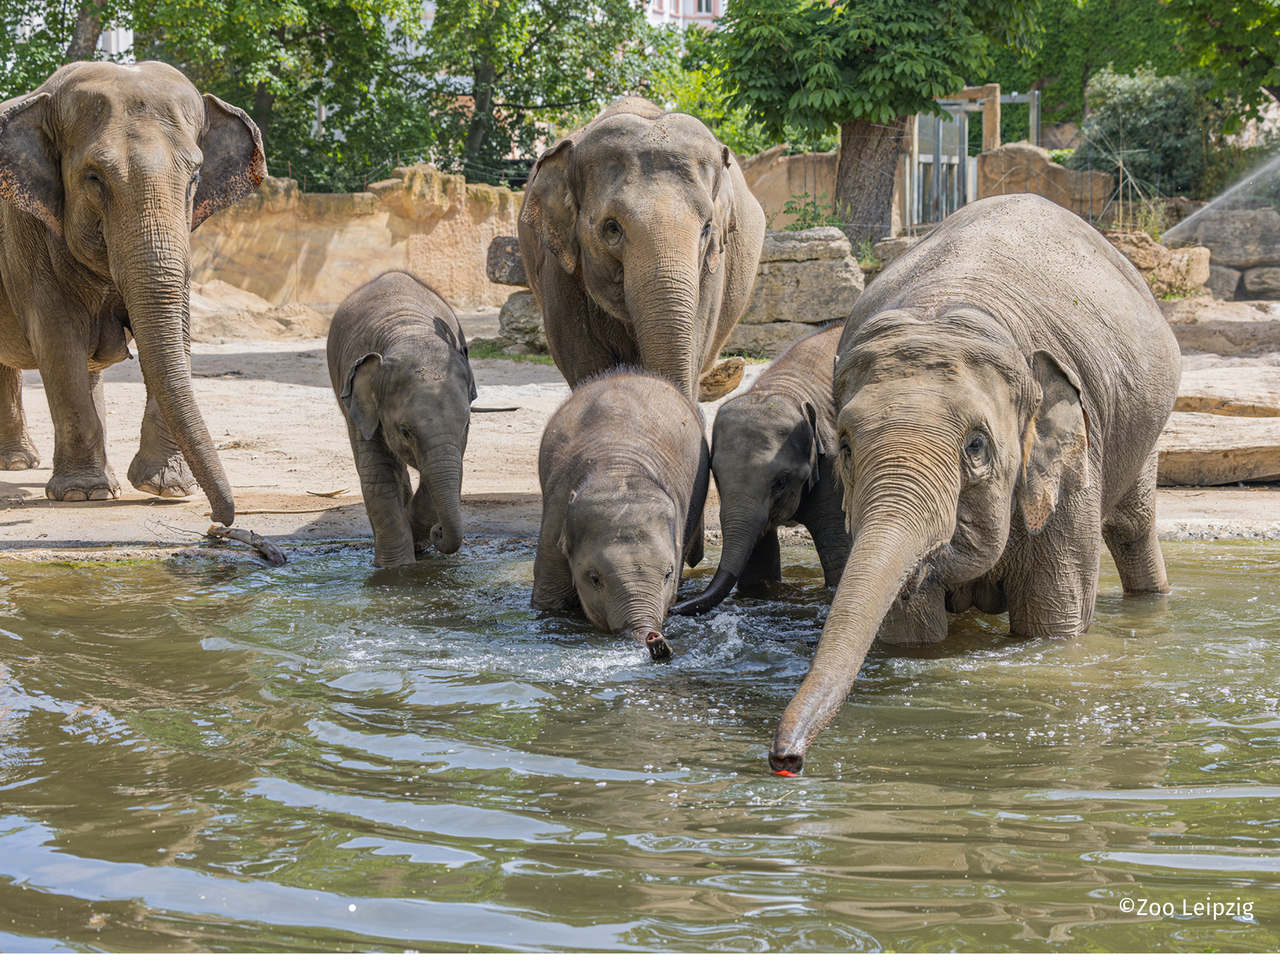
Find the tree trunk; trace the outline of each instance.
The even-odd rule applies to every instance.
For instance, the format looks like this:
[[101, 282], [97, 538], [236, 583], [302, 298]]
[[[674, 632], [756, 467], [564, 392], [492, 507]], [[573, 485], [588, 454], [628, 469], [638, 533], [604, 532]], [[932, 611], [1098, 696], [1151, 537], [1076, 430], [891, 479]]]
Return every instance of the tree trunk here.
[[841, 124], [840, 154], [835, 186], [834, 211], [845, 220], [851, 241], [856, 245], [865, 240], [873, 244], [890, 235], [893, 187], [899, 151], [906, 127], [907, 118], [901, 115], [888, 125], [856, 120]]
[[473, 118], [468, 131], [463, 157], [464, 169], [470, 167], [478, 158], [480, 150], [484, 143], [488, 128], [493, 102], [493, 83], [496, 73], [495, 67], [486, 59], [481, 62], [473, 82]]
[[92, 59], [102, 32], [101, 15], [106, 0], [87, 0], [79, 9], [72, 37], [63, 59], [63, 64]]

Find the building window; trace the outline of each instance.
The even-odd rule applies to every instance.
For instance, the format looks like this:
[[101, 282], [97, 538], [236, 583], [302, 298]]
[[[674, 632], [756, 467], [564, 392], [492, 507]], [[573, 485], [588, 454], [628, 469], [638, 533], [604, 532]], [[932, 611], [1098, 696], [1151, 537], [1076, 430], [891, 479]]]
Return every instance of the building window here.
[[696, 0], [696, 11], [700, 14], [708, 14], [712, 12], [712, 0]]

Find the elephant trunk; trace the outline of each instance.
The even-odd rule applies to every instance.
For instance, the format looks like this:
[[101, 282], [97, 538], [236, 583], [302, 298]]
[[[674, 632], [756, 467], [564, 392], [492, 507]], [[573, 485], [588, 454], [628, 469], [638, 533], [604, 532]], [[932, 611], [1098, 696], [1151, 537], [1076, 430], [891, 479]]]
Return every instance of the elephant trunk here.
[[859, 462], [857, 474], [872, 479], [855, 485], [846, 502], [846, 512], [856, 535], [808, 674], [782, 715], [768, 755], [772, 770], [792, 775], [801, 771], [806, 750], [843, 704], [885, 617], [904, 591], [917, 587], [920, 576], [927, 575], [929, 558], [949, 542], [955, 527], [960, 472], [934, 456], [899, 451], [872, 463]]
[[681, 615], [698, 615], [708, 612], [726, 599], [736, 584], [769, 521], [768, 510], [725, 506], [721, 509], [721, 521], [723, 544], [718, 568], [711, 582], [703, 592], [675, 606], [671, 612]]
[[212, 520], [230, 526], [235, 516], [234, 497], [210, 434], [195, 402], [190, 367], [189, 316], [189, 243], [186, 223], [167, 230], [145, 222], [137, 227], [151, 241], [130, 245], [140, 256], [112, 271], [125, 303], [143, 375], [169, 430], [210, 503]]
[[438, 520], [430, 530], [431, 542], [439, 552], [447, 554], [455, 552], [460, 548], [463, 538], [460, 500], [462, 476], [462, 450], [454, 443], [440, 443], [432, 446], [429, 450], [426, 462], [420, 470], [421, 482], [427, 483]]
[[[625, 301], [634, 328], [642, 366], [667, 378], [696, 403], [705, 346], [699, 311], [701, 265], [696, 242], [684, 245], [678, 237], [664, 237], [671, 245], [669, 249], [646, 248], [635, 251], [632, 257], [637, 266], [626, 265]], [[690, 251], [684, 255], [680, 252], [687, 246]]]

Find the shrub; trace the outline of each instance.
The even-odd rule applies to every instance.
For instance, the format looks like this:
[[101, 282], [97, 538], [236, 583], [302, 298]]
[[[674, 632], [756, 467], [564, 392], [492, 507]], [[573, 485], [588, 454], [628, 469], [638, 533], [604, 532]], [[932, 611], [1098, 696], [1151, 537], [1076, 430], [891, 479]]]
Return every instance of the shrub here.
[[1157, 76], [1150, 65], [1125, 76], [1106, 68], [1097, 72], [1089, 85], [1089, 114], [1082, 131], [1082, 142], [1065, 164], [1073, 169], [1102, 169], [1116, 176], [1124, 200], [1176, 195], [1203, 196], [1211, 153], [1217, 149], [1227, 111], [1205, 97], [1211, 85], [1210, 79], [1185, 76]]

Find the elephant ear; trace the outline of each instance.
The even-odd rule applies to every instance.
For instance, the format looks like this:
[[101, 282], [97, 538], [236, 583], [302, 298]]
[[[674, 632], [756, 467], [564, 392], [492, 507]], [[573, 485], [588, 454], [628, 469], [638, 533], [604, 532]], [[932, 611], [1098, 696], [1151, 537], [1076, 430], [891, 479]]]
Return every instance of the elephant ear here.
[[370, 440], [379, 427], [378, 408], [375, 386], [375, 380], [383, 362], [383, 356], [377, 353], [370, 353], [357, 360], [350, 368], [340, 399], [365, 440]]
[[473, 373], [470, 367], [468, 351], [464, 333], [459, 329], [460, 337], [455, 334], [452, 327], [441, 317], [433, 315], [433, 323], [436, 334], [453, 349], [460, 353], [466, 365], [469, 393], [469, 402], [474, 402], [478, 395]]
[[728, 171], [732, 161], [732, 155], [728, 147], [721, 146], [721, 167], [715, 171], [715, 179], [712, 198], [714, 206], [713, 218], [717, 228], [711, 247], [706, 254], [705, 264], [708, 274], [714, 274], [721, 267], [727, 236], [736, 230], [735, 205], [732, 178]]
[[244, 111], [228, 104], [211, 94], [204, 94], [206, 126], [199, 143], [203, 157], [200, 182], [193, 201], [192, 230], [214, 213], [242, 199], [254, 190], [267, 175], [261, 132]]
[[52, 99], [50, 93], [45, 92], [19, 99], [0, 113], [0, 199], [39, 219], [57, 236], [62, 236], [62, 217], [64, 196], [58, 154], [46, 127]]
[[575, 272], [579, 253], [576, 231], [578, 204], [570, 182], [570, 174], [573, 155], [573, 141], [565, 137], [542, 156], [536, 165], [526, 190], [519, 220], [537, 232], [541, 242], [552, 254], [566, 272], [571, 275]]
[[811, 471], [806, 489], [810, 490], [820, 481], [819, 465], [826, 452], [818, 427], [818, 418], [816, 406], [808, 399], [802, 401], [801, 408], [811, 429], [813, 439], [810, 454], [810, 461]]
[[1089, 482], [1088, 456], [1089, 452], [1088, 419], [1082, 404], [1079, 381], [1046, 352], [1036, 351], [1031, 360], [1031, 373], [1042, 394], [1039, 408], [1029, 424], [1024, 438], [1021, 504], [1028, 533], [1034, 536], [1043, 530], [1061, 498], [1084, 488]]

